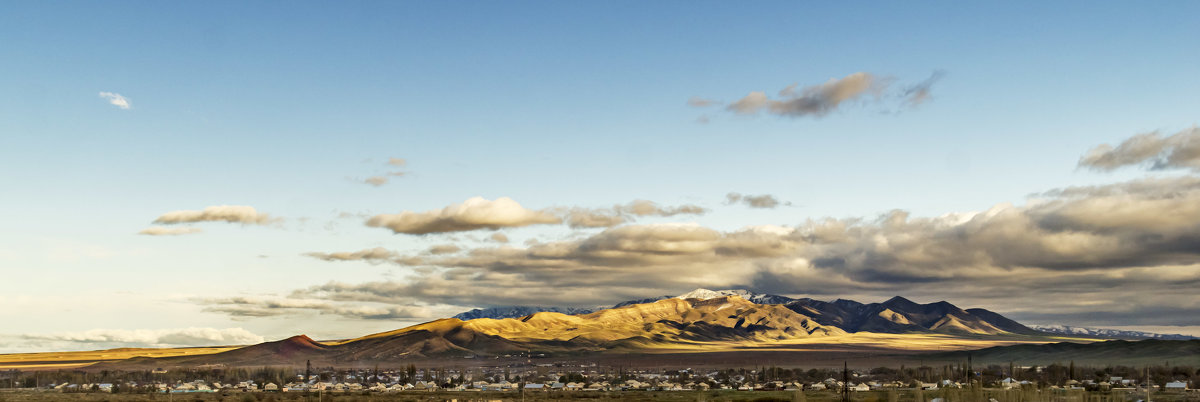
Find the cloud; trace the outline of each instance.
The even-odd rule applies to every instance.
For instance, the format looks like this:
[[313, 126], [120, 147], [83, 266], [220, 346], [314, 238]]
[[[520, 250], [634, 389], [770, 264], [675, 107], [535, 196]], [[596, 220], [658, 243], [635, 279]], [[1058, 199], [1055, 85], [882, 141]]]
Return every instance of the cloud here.
[[907, 87], [901, 92], [902, 104], [909, 107], [915, 107], [932, 99], [931, 90], [933, 85], [941, 79], [946, 73], [940, 70], [932, 73], [930, 77], [922, 81]]
[[869, 73], [858, 72], [839, 79], [831, 79], [825, 83], [797, 90], [794, 84], [785, 88], [779, 92], [779, 99], [772, 99], [762, 92], [753, 92], [727, 106], [727, 110], [737, 114], [754, 115], [763, 111], [779, 116], [792, 117], [823, 116], [835, 110], [844, 102], [855, 100], [873, 93], [878, 94], [888, 85]]
[[131, 101], [127, 98], [119, 94], [110, 92], [99, 92], [99, 97], [105, 99], [112, 105], [116, 106], [121, 109], [126, 110], [131, 109]]
[[526, 209], [510, 198], [500, 197], [493, 201], [478, 197], [473, 197], [460, 204], [453, 204], [442, 209], [422, 212], [405, 211], [398, 214], [382, 214], [371, 217], [367, 222], [367, 226], [387, 228], [396, 233], [423, 235], [428, 234], [489, 229], [494, 230], [506, 227], [517, 227], [541, 224], [554, 224], [561, 223], [562, 219], [549, 212]]
[[20, 334], [21, 339], [38, 343], [65, 344], [85, 344], [95, 348], [122, 347], [161, 347], [184, 346], [214, 346], [254, 344], [263, 342], [264, 338], [241, 328], [227, 328], [223, 329], [190, 327], [171, 329], [138, 329], [134, 330], [116, 329], [96, 329], [79, 332], [66, 332], [43, 334]]
[[699, 215], [707, 213], [707, 209], [696, 205], [686, 204], [673, 207], [665, 207], [648, 200], [635, 200], [627, 204], [613, 206], [609, 208], [570, 208], [563, 214], [568, 225], [573, 228], [584, 228], [611, 227], [633, 221], [637, 217], [655, 216], [664, 217], [679, 215]]
[[[864, 72], [857, 72], [841, 78], [833, 78], [821, 84], [801, 88], [796, 84], [789, 85], [778, 92], [777, 96], [773, 98], [763, 91], [752, 91], [745, 96], [726, 105], [725, 110], [738, 115], [757, 115], [763, 113], [784, 117], [796, 118], [807, 117], [822, 117], [837, 110], [846, 103], [859, 102], [878, 104], [898, 101], [901, 106], [914, 107], [931, 99], [932, 86], [945, 74], [938, 70], [923, 81], [894, 90], [894, 80]], [[694, 107], [708, 107], [722, 102], [693, 97], [687, 103]], [[707, 116], [702, 116], [706, 123]]]
[[152, 222], [158, 224], [175, 224], [205, 222], [222, 222], [264, 225], [278, 221], [265, 213], [259, 213], [255, 208], [248, 206], [221, 205], [207, 207], [202, 210], [186, 210], [174, 211], [163, 214]]
[[202, 229], [194, 227], [183, 227], [173, 228], [158, 226], [152, 226], [138, 232], [139, 235], [161, 236], [168, 235], [172, 236], [177, 235], [195, 234], [202, 232]]
[[427, 251], [428, 254], [437, 255], [448, 254], [452, 254], [461, 251], [461, 248], [456, 245], [452, 244], [443, 244], [430, 247]]
[[753, 208], [773, 209], [782, 204], [785, 205], [792, 205], [789, 203], [783, 203], [781, 202], [773, 196], [768, 194], [758, 195], [744, 195], [734, 192], [726, 194], [726, 204], [733, 204], [740, 203]]
[[[743, 288], [780, 294], [885, 299], [893, 295], [951, 300], [960, 305], [989, 308], [1023, 317], [1040, 317], [1038, 311], [1088, 312], [1089, 325], [1116, 321], [1161, 308], [1200, 308], [1200, 296], [1193, 291], [1200, 283], [1200, 177], [1179, 177], [1136, 180], [1108, 185], [1060, 188], [1037, 194], [1024, 205], [999, 204], [982, 211], [919, 218], [899, 209], [870, 218], [818, 219], [787, 226], [764, 225], [724, 232], [695, 224], [638, 224], [613, 227], [581, 238], [516, 246], [480, 247], [452, 254], [395, 256], [387, 262], [419, 268], [403, 279], [354, 284], [335, 282], [296, 290], [290, 297], [403, 306], [433, 303], [478, 307], [516, 304], [533, 305], [593, 306], [633, 298], [682, 292], [696, 287]], [[1188, 319], [1149, 314], [1137, 324], [1178, 325]], [[1138, 299], [1151, 292], [1154, 298]]]
[[205, 306], [204, 311], [226, 314], [239, 319], [292, 316], [316, 315], [332, 315], [352, 319], [382, 320], [427, 318], [432, 317], [431, 309], [426, 306], [402, 306], [355, 303], [341, 303], [315, 299], [268, 297], [231, 297], [227, 298], [212, 298], [195, 300]]
[[714, 100], [693, 96], [687, 100], [687, 105], [693, 107], [707, 107], [720, 103]]
[[[388, 170], [366, 178], [367, 179], [361, 179], [361, 182], [375, 187], [380, 187], [390, 182], [390, 177], [402, 177], [407, 175], [407, 172], [398, 170]], [[389, 157], [384, 165], [389, 169], [404, 168], [407, 164], [407, 160], [402, 158]], [[353, 180], [357, 181], [360, 179], [355, 179]]]
[[497, 232], [492, 234], [488, 239], [493, 242], [500, 243], [509, 243], [509, 238], [502, 233]]
[[1189, 169], [1200, 172], [1200, 127], [1194, 126], [1164, 137], [1157, 131], [1135, 135], [1125, 140], [1115, 147], [1108, 144], [1103, 144], [1092, 149], [1080, 159], [1078, 166], [1100, 171], [1111, 171], [1124, 166], [1143, 165], [1152, 170], [1179, 169]]
[[303, 255], [327, 261], [356, 261], [361, 260], [376, 264], [388, 261], [400, 257], [398, 254], [381, 247], [374, 247], [376, 248], [362, 250], [353, 252], [342, 252], [326, 253], [314, 252], [306, 253]]
[[372, 176], [364, 180], [364, 183], [377, 187], [381, 186], [389, 182], [389, 178], [385, 176]]

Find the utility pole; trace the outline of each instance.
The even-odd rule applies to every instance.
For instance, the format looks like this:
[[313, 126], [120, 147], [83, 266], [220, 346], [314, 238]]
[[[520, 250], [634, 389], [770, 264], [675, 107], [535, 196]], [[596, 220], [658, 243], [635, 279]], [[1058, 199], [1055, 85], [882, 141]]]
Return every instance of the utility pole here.
[[842, 402], [850, 402], [849, 385], [849, 380], [848, 363], [844, 361], [843, 377], [842, 396]]
[[1150, 376], [1149, 366], [1147, 365], [1145, 369], [1146, 371], [1146, 385], [1147, 383], [1146, 390], [1146, 402], [1151, 402], [1152, 380]]

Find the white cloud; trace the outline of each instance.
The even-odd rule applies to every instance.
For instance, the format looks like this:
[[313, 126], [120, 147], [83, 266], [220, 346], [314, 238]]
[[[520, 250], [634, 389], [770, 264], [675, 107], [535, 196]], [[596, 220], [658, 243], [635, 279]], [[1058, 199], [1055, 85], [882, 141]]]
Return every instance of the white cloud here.
[[117, 93], [109, 92], [100, 92], [99, 97], [107, 100], [111, 104], [121, 109], [126, 110], [131, 109], [131, 101], [127, 98]]

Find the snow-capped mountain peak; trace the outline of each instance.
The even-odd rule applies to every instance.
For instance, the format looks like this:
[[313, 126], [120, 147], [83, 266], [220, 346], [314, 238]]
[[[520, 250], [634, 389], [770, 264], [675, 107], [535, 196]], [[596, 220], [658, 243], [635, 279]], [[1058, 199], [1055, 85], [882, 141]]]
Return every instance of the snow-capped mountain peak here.
[[732, 296], [737, 296], [757, 304], [783, 304], [792, 301], [793, 299], [783, 296], [755, 293], [744, 289], [712, 290], [699, 288], [690, 292], [673, 297], [677, 299], [699, 299], [704, 300], [721, 297]]
[[753, 293], [743, 289], [729, 290], [721, 290], [717, 291], [701, 288], [697, 288], [697, 289], [675, 297], [677, 299], [699, 299], [704, 300], [721, 297], [730, 296], [740, 296], [746, 298]]

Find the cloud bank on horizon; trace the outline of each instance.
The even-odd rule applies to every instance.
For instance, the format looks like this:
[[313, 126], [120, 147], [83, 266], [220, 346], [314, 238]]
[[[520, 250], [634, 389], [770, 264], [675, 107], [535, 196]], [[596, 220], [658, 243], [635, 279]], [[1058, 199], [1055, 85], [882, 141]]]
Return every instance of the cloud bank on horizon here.
[[[588, 307], [697, 288], [745, 288], [766, 293], [827, 297], [931, 294], [965, 305], [1007, 306], [1005, 312], [1024, 319], [1062, 322], [1099, 309], [1106, 313], [1092, 316], [1088, 325], [1191, 325], [1189, 311], [1200, 309], [1200, 241], [1200, 176], [1146, 177], [1102, 185], [1057, 188], [1034, 194], [1024, 205], [998, 204], [982, 211], [919, 218], [899, 209], [874, 217], [816, 219], [789, 225], [760, 225], [724, 232], [695, 223], [631, 223], [622, 216], [666, 216], [704, 213], [707, 209], [692, 205], [665, 208], [644, 199], [606, 209], [566, 208], [559, 212], [527, 209], [508, 197], [489, 200], [479, 197], [438, 210], [374, 216], [365, 221], [366, 226], [387, 228], [399, 234], [420, 235], [565, 223], [572, 228], [605, 228], [563, 240], [531, 243], [522, 246], [478, 244], [468, 247], [445, 243], [416, 254], [379, 247], [353, 251], [306, 253], [310, 257], [332, 262], [358, 261], [412, 268], [404, 279], [357, 283], [333, 282], [296, 289], [287, 296], [250, 301], [200, 300], [211, 311], [223, 311], [239, 317], [295, 314], [307, 311], [361, 318], [415, 316], [412, 312], [368, 314], [338, 309], [364, 303], [385, 308], [417, 308], [424, 312], [511, 305], [547, 305]], [[1191, 129], [1167, 138], [1151, 137], [1152, 146], [1125, 146], [1148, 141], [1135, 137], [1108, 151], [1135, 156], [1105, 157], [1093, 149], [1082, 161], [1118, 161], [1121, 166], [1159, 159], [1187, 168]], [[724, 203], [772, 209], [781, 203], [772, 196], [729, 193]], [[1012, 299], [1012, 294], [1047, 295]], [[1050, 297], [1067, 292], [1071, 298]]]

